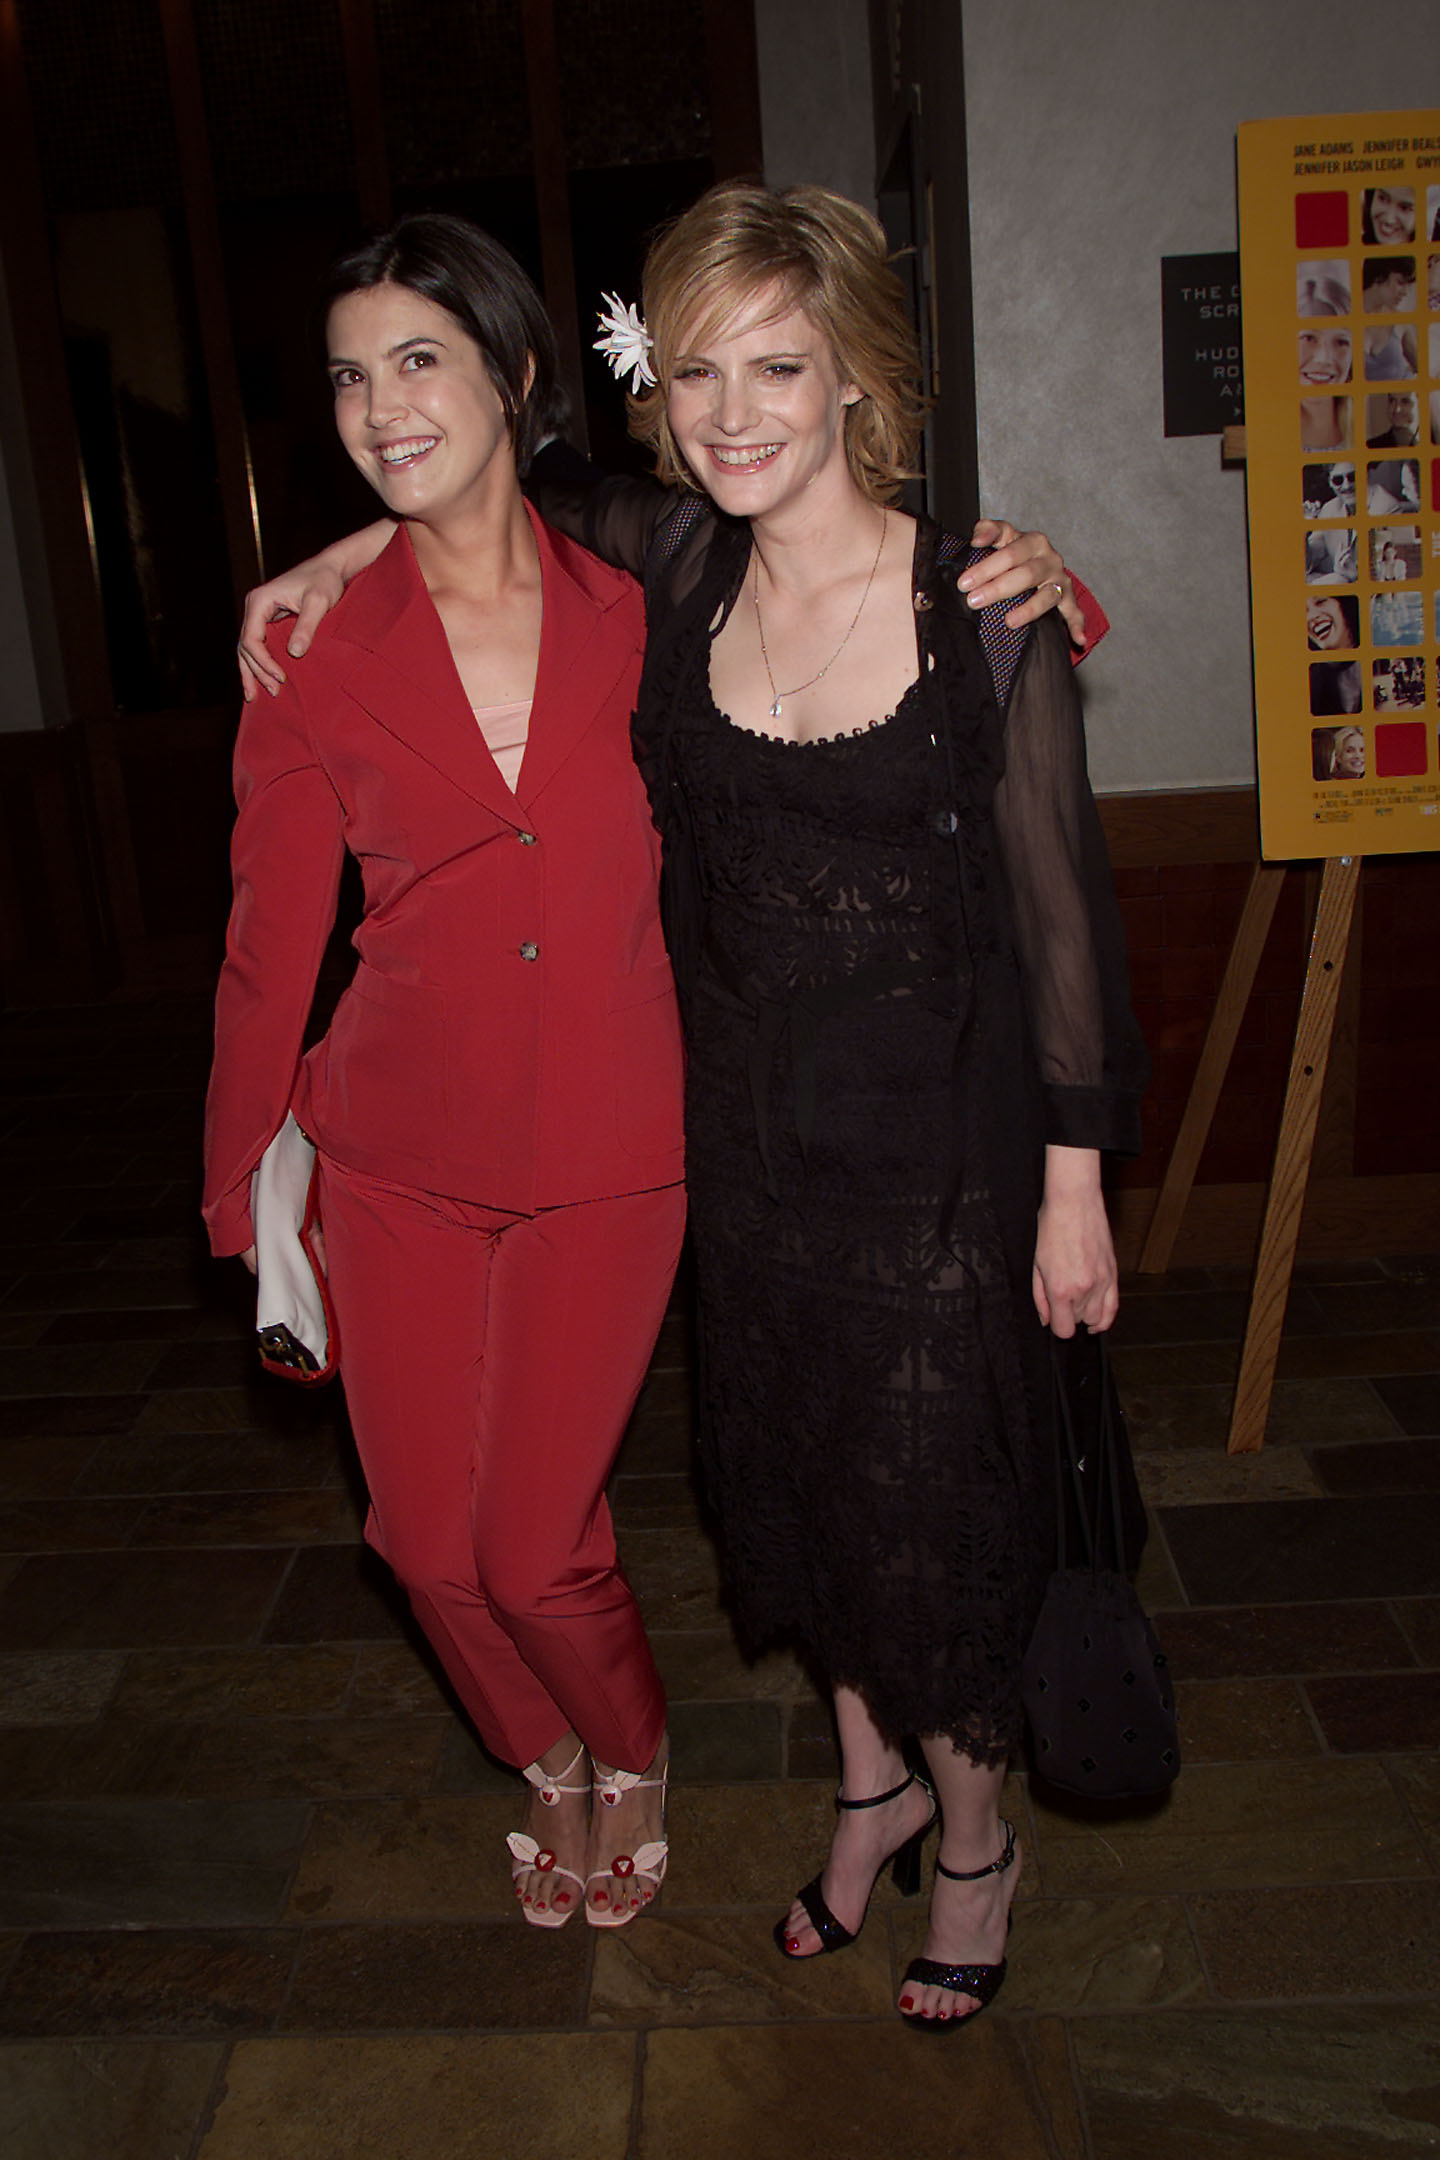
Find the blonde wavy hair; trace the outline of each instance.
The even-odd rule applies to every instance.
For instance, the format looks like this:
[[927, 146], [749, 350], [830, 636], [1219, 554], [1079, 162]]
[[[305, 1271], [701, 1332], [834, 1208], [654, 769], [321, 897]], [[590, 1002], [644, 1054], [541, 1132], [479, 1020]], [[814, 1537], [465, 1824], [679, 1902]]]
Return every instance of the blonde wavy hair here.
[[904, 479], [913, 476], [927, 404], [921, 385], [919, 354], [900, 279], [890, 266], [885, 234], [877, 219], [861, 206], [823, 187], [799, 186], [777, 193], [757, 181], [735, 180], [716, 185], [658, 235], [648, 252], [642, 279], [642, 302], [657, 383], [627, 397], [630, 433], [654, 453], [658, 477], [666, 484], [698, 489], [668, 426], [666, 388], [685, 335], [687, 347], [703, 346], [737, 309], [778, 286], [777, 315], [801, 308], [827, 338], [842, 381], [852, 383], [863, 394], [844, 414], [844, 441], [851, 476], [865, 497], [877, 503], [894, 503]]

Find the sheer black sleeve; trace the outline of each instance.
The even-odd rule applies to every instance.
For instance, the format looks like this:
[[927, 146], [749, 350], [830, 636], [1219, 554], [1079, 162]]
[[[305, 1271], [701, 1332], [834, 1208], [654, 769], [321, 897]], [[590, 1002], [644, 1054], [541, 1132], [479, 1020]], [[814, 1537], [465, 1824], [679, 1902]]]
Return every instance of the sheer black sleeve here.
[[659, 531], [678, 508], [680, 496], [653, 480], [605, 475], [571, 444], [555, 439], [535, 454], [524, 482], [525, 490], [546, 522], [589, 549], [601, 559], [642, 579]]
[[1030, 633], [1004, 709], [1005, 770], [995, 796], [996, 826], [1013, 904], [1017, 945], [1046, 1105], [1047, 1142], [1137, 1152], [1140, 1144], [1139, 1102], [1148, 1078], [1148, 1057], [1130, 1009], [1123, 934], [1103, 832], [1087, 776], [1083, 727], [1065, 633], [1057, 617], [1046, 616]]

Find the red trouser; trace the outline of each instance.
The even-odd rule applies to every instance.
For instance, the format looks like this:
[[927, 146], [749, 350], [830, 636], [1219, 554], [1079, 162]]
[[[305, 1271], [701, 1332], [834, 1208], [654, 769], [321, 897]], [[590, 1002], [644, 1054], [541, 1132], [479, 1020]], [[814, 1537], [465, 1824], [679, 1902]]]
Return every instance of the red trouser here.
[[531, 1218], [432, 1196], [358, 1175], [321, 1156], [321, 1209], [347, 1402], [372, 1505], [365, 1536], [391, 1565], [486, 1747], [506, 1761], [529, 1765], [572, 1727], [602, 1764], [639, 1770], [652, 1760], [666, 1718], [663, 1692], [632, 1593], [619, 1567], [604, 1487], [662, 1322], [684, 1228], [682, 1186], [544, 1210]]

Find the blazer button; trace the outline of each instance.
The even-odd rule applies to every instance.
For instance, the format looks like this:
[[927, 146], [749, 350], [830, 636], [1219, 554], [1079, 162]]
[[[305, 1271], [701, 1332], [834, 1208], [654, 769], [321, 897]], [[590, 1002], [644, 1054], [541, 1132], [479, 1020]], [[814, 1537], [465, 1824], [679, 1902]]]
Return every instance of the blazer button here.
[[924, 591], [915, 591], [913, 598], [913, 605], [916, 612], [922, 613], [930, 610], [934, 605], [932, 596]]
[[536, 835], [529, 831], [520, 831], [516, 834], [521, 845], [532, 846], [536, 844]]
[[519, 947], [520, 957], [524, 960], [531, 963], [539, 958], [539, 947], [536, 942], [527, 940]]

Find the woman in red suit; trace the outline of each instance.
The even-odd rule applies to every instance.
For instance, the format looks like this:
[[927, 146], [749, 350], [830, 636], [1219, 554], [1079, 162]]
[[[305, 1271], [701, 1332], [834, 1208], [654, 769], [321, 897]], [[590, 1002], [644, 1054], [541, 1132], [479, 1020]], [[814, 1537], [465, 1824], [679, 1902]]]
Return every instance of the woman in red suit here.
[[[246, 712], [236, 747], [235, 898], [218, 998], [216, 1056], [207, 1110], [205, 1210], [215, 1253], [253, 1255], [252, 1174], [291, 1118], [317, 1145], [319, 1204], [350, 1413], [372, 1503], [366, 1537], [388, 1559], [487, 1748], [523, 1767], [533, 1789], [525, 1828], [511, 1837], [517, 1895], [534, 1923], [620, 1925], [651, 1899], [664, 1873], [665, 1701], [632, 1593], [618, 1565], [604, 1486], [664, 1313], [683, 1228], [680, 1037], [656, 905], [657, 843], [628, 742], [644, 633], [639, 589], [526, 510], [518, 478], [556, 402], [553, 336], [534, 288], [503, 250], [461, 219], [415, 216], [336, 268], [326, 327], [339, 433], [399, 529], [326, 620], [305, 670]], [[324, 1039], [302, 1057], [302, 1038], [346, 848], [360, 861], [366, 895], [355, 976]]]

